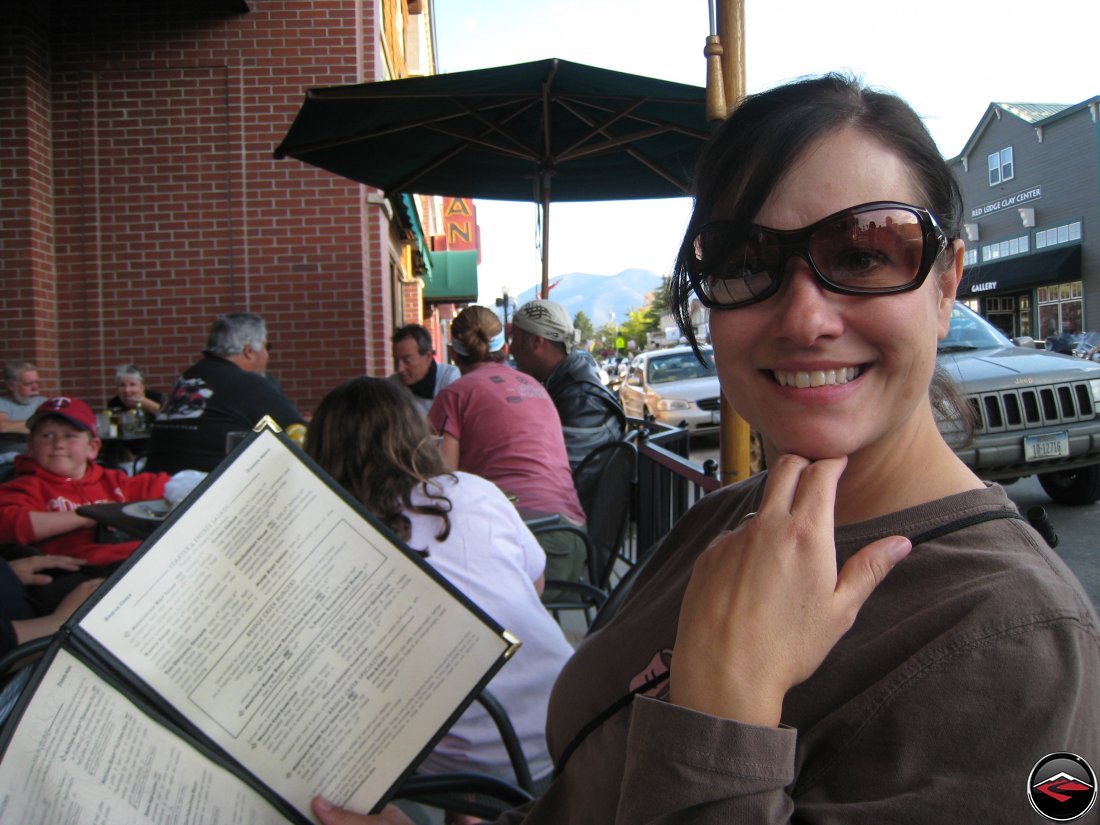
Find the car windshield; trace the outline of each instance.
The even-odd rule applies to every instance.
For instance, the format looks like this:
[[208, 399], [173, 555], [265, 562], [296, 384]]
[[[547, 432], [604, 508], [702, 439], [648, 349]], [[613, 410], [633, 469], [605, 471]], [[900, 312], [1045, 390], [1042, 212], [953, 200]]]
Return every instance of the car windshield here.
[[703, 354], [708, 366], [701, 365], [693, 352], [686, 352], [652, 357], [648, 359], [647, 368], [647, 380], [649, 384], [656, 384], [710, 377], [715, 374], [710, 350], [704, 350]]
[[1013, 346], [1012, 342], [994, 326], [962, 304], [956, 304], [953, 310], [947, 337], [940, 341], [938, 351], [942, 353], [1006, 347]]

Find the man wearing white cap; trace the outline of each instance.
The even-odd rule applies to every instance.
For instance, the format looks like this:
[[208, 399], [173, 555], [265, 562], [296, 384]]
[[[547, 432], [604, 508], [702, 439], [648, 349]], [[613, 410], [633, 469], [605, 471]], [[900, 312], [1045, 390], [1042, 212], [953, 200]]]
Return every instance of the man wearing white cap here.
[[543, 383], [559, 414], [570, 464], [574, 470], [586, 455], [603, 444], [623, 438], [626, 420], [619, 399], [604, 386], [597, 376], [595, 363], [587, 352], [575, 350], [576, 332], [566, 309], [556, 302], [538, 299], [527, 302], [518, 309], [513, 319], [511, 353], [520, 369]]

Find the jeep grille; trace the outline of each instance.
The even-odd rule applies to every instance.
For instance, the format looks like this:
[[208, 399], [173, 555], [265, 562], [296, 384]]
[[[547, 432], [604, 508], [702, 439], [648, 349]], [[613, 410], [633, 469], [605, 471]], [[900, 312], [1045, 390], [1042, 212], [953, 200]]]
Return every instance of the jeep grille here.
[[1083, 381], [969, 395], [967, 398], [977, 417], [977, 433], [994, 432], [1091, 420], [1096, 414], [1088, 382]]

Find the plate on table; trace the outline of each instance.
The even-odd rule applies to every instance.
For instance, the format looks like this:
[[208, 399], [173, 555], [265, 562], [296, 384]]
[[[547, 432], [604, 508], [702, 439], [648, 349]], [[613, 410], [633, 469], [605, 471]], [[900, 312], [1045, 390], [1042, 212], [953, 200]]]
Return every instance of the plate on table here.
[[157, 521], [163, 520], [171, 511], [171, 507], [168, 502], [163, 499], [140, 501], [125, 504], [122, 508], [122, 512], [126, 515], [135, 518]]

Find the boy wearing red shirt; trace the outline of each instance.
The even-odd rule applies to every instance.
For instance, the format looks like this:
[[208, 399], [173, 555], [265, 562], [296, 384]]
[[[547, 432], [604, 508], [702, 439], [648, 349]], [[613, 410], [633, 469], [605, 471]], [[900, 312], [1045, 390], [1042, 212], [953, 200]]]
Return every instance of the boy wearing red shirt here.
[[112, 565], [127, 558], [140, 544], [138, 540], [116, 543], [96, 542], [95, 522], [74, 512], [80, 506], [106, 502], [123, 502], [162, 498], [169, 475], [162, 473], [142, 473], [132, 477], [119, 470], [104, 468], [94, 462], [101, 445], [94, 415], [86, 403], [76, 398], [54, 397], [42, 403], [28, 421], [30, 434], [26, 453], [15, 458], [15, 478], [0, 485], [0, 542], [36, 546], [42, 553], [77, 557], [94, 566]]

